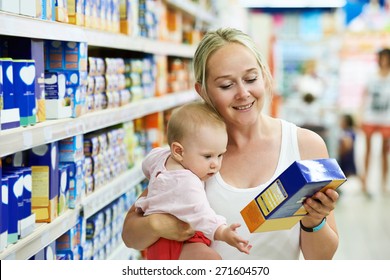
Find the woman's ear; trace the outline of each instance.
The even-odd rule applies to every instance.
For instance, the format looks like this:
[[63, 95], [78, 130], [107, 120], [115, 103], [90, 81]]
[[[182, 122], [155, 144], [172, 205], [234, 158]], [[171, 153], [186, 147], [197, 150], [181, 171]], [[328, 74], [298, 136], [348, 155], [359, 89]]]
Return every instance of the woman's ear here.
[[179, 162], [181, 162], [183, 158], [183, 146], [178, 142], [173, 142], [171, 145], [171, 153], [175, 160]]
[[200, 95], [201, 98], [202, 96], [201, 92], [202, 90], [202, 85], [198, 82], [195, 83], [195, 88], [196, 92]]

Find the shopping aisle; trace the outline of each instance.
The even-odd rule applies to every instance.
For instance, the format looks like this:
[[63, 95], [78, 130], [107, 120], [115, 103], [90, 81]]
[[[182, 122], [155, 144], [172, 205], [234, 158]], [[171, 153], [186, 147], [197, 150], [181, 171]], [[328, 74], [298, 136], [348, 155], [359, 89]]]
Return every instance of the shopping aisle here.
[[[338, 260], [379, 260], [383, 259], [390, 260], [390, 187], [388, 183], [388, 192], [384, 196], [381, 190], [381, 170], [379, 160], [381, 145], [381, 139], [374, 135], [373, 142], [372, 156], [368, 179], [369, 185], [368, 189], [372, 194], [372, 198], [369, 199], [361, 193], [361, 182], [356, 178], [351, 178], [341, 187], [342, 193], [337, 207], [335, 212], [340, 239], [339, 248], [334, 258]], [[362, 168], [365, 145], [361, 134], [358, 133], [356, 148], [356, 152], [358, 168]]]

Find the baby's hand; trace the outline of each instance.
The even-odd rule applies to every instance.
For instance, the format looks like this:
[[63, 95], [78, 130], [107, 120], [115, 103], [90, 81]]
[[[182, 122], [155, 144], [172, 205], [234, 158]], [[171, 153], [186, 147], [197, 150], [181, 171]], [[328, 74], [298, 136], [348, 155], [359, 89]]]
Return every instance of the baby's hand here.
[[224, 241], [230, 245], [237, 248], [239, 251], [244, 253], [249, 254], [250, 250], [252, 247], [252, 245], [250, 245], [248, 240], [243, 239], [242, 237], [237, 234], [236, 229], [241, 226], [240, 224], [236, 223], [234, 224], [229, 225], [231, 226], [224, 226], [222, 229], [221, 234], [221, 238], [220, 240]]

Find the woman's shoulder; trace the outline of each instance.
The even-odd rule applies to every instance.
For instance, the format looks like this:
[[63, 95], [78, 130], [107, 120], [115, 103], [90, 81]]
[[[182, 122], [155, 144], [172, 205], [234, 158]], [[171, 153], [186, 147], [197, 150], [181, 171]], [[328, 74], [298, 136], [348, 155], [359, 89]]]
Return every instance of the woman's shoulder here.
[[313, 131], [302, 127], [297, 127], [297, 135], [299, 148], [302, 160], [303, 159], [325, 158], [329, 157], [326, 145], [324, 139], [320, 135]]

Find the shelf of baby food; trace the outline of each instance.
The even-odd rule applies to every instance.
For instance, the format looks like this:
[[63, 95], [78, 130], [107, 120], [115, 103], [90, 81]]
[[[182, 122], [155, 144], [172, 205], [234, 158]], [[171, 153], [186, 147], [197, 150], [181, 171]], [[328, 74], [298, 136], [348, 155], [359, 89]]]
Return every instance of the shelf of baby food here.
[[68, 209], [65, 213], [58, 217], [51, 223], [42, 223], [36, 224], [36, 227], [32, 233], [24, 238], [20, 239], [17, 243], [8, 245], [6, 249], [0, 253], [0, 260], [22, 260], [28, 259], [55, 240], [68, 230], [76, 225], [78, 220], [80, 209]]
[[99, 211], [113, 201], [142, 181], [145, 177], [143, 173], [141, 168], [141, 164], [137, 164], [133, 168], [118, 176], [108, 183], [99, 189], [96, 190], [82, 200], [81, 204], [82, 208], [83, 216], [86, 219], [90, 217]]
[[65, 41], [85, 42], [85, 34], [83, 29], [74, 25], [39, 19], [0, 11], [0, 35], [5, 35], [23, 37], [38, 39], [58, 40]]
[[194, 54], [195, 50], [195, 46], [164, 41], [159, 41], [152, 39], [137, 37], [132, 37], [122, 34], [103, 31], [99, 30], [89, 29], [84, 29], [85, 39], [89, 46], [97, 47], [112, 48], [117, 49], [128, 50], [140, 52], [157, 54], [182, 57], [187, 58], [192, 58]]
[[51, 21], [37, 19], [29, 17], [7, 13], [0, 11], [0, 34], [3, 35], [52, 40], [87, 42], [88, 46], [111, 48], [150, 53], [191, 58], [195, 50], [195, 46], [155, 40], [146, 38], [136, 37], [132, 37], [122, 34], [87, 28], [69, 24]]
[[131, 169], [121, 174], [100, 189], [95, 191], [84, 199], [76, 209], [70, 209], [50, 223], [39, 223], [31, 234], [20, 240], [17, 243], [9, 245], [0, 255], [0, 259], [28, 259], [60, 236], [68, 230], [76, 225], [80, 213], [82, 212], [85, 220], [125, 193], [142, 181], [145, 177], [141, 169], [141, 165], [137, 164]]
[[7, 130], [0, 131], [0, 157], [1, 157], [37, 146], [73, 136], [90, 132], [121, 123], [145, 116], [152, 113], [166, 110], [178, 106], [196, 99], [198, 95], [192, 90], [170, 94], [159, 97], [145, 99], [117, 108], [107, 109], [96, 112], [89, 113], [77, 118], [70, 118], [58, 120], [48, 120], [41, 123], [38, 123], [33, 126], [23, 127]]

